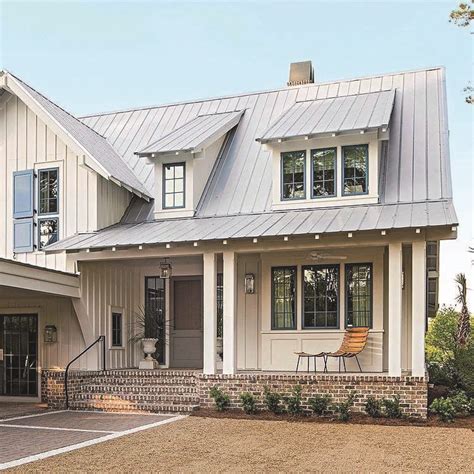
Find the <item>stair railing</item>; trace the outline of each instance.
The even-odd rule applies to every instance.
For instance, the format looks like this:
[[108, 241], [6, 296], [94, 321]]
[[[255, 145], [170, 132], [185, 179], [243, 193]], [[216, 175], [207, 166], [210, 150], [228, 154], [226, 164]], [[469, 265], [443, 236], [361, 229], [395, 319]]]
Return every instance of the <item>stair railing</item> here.
[[68, 375], [70, 366], [84, 354], [95, 345], [102, 341], [102, 370], [105, 371], [106, 369], [106, 357], [105, 336], [101, 334], [98, 338], [67, 364], [65, 371], [64, 381], [65, 399], [65, 403], [66, 409], [69, 409], [68, 383]]

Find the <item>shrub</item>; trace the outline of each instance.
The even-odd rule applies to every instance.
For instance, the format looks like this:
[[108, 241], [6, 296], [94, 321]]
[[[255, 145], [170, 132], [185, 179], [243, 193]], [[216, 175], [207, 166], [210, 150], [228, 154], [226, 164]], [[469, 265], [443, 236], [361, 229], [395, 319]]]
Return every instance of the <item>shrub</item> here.
[[309, 399], [309, 404], [311, 408], [315, 414], [320, 416], [324, 414], [327, 410], [330, 403], [331, 397], [328, 393], [324, 395], [315, 395], [313, 398]]
[[367, 399], [365, 406], [365, 411], [370, 417], [374, 418], [378, 418], [382, 416], [382, 401], [378, 400], [371, 396], [370, 395]]
[[451, 399], [447, 398], [439, 398], [434, 400], [430, 407], [430, 411], [439, 415], [442, 421], [447, 422], [451, 422], [455, 418], [456, 412], [454, 405]]
[[285, 401], [287, 405], [287, 410], [289, 414], [293, 415], [297, 415], [302, 412], [301, 403], [302, 397], [301, 395], [302, 391], [302, 387], [296, 384], [292, 391], [293, 394], [291, 396], [285, 397]]
[[443, 306], [437, 313], [435, 318], [430, 321], [426, 337], [426, 348], [427, 360], [431, 363], [442, 364], [453, 359], [456, 346], [456, 336], [458, 324], [459, 314], [454, 307], [449, 307]]
[[276, 414], [280, 413], [282, 408], [280, 403], [282, 398], [280, 394], [276, 392], [272, 392], [268, 387], [264, 387], [264, 402], [269, 411], [270, 411]]
[[257, 410], [256, 405], [256, 399], [254, 395], [250, 393], [246, 392], [245, 392], [240, 395], [240, 397], [241, 401], [244, 412], [248, 414], [252, 414], [256, 413]]
[[228, 395], [223, 393], [217, 386], [215, 386], [210, 389], [210, 394], [211, 398], [213, 398], [216, 405], [217, 410], [219, 411], [223, 411], [227, 409], [230, 403], [230, 399]]
[[403, 415], [402, 410], [400, 404], [400, 399], [399, 395], [397, 395], [392, 399], [383, 399], [382, 401], [382, 405], [384, 409], [384, 411], [387, 417], [392, 418], [401, 418]]
[[348, 421], [350, 418], [350, 409], [353, 404], [355, 397], [355, 393], [353, 392], [353, 393], [349, 394], [345, 401], [334, 405], [333, 407], [334, 411], [338, 414], [338, 419], [342, 421]]
[[474, 397], [474, 339], [472, 336], [470, 342], [465, 348], [457, 348], [454, 352], [454, 358], [452, 363], [456, 376], [457, 387], [466, 392], [469, 397]]

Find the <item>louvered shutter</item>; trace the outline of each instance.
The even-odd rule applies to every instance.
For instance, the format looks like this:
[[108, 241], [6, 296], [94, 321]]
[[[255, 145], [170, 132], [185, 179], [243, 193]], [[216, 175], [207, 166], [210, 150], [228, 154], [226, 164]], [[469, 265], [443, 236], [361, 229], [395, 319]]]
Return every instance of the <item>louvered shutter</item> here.
[[34, 211], [34, 170], [24, 170], [13, 173], [13, 216], [15, 219], [22, 218], [28, 218], [33, 217]]
[[22, 218], [24, 219], [15, 220], [13, 223], [13, 233], [14, 251], [15, 253], [28, 252], [32, 252], [34, 249], [34, 225], [33, 218]]

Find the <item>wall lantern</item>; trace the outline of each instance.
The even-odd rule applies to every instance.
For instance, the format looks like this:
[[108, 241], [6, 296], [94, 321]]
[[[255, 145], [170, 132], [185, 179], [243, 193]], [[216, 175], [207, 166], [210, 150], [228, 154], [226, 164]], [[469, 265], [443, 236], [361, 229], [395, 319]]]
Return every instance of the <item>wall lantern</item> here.
[[245, 293], [248, 294], [254, 294], [255, 292], [255, 275], [252, 273], [247, 273], [245, 276]]
[[44, 331], [44, 342], [47, 343], [53, 343], [57, 342], [57, 330], [56, 326], [52, 325], [46, 325]]
[[167, 262], [167, 260], [165, 260], [165, 261], [160, 263], [160, 277], [163, 279], [170, 279], [172, 273], [172, 269], [171, 264]]

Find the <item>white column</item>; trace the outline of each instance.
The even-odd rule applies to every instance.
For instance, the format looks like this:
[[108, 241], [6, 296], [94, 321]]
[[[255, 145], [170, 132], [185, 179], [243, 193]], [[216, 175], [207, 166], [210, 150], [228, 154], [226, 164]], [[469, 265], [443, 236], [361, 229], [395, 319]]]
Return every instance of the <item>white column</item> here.
[[223, 374], [235, 374], [237, 369], [236, 358], [236, 313], [235, 309], [236, 305], [236, 280], [235, 276], [236, 270], [236, 262], [235, 253], [231, 251], [227, 251], [223, 253]]
[[401, 376], [401, 356], [402, 352], [401, 347], [402, 311], [402, 246], [401, 242], [389, 243], [389, 276], [388, 315], [388, 327], [389, 331], [388, 338], [388, 364], [390, 376]]
[[421, 241], [412, 243], [412, 376], [423, 377], [425, 374], [425, 351], [424, 344], [426, 313], [426, 245], [425, 241]]
[[204, 374], [216, 374], [216, 348], [217, 326], [217, 292], [216, 277], [217, 273], [216, 260], [216, 253], [205, 253], [203, 256], [203, 343], [203, 370]]

